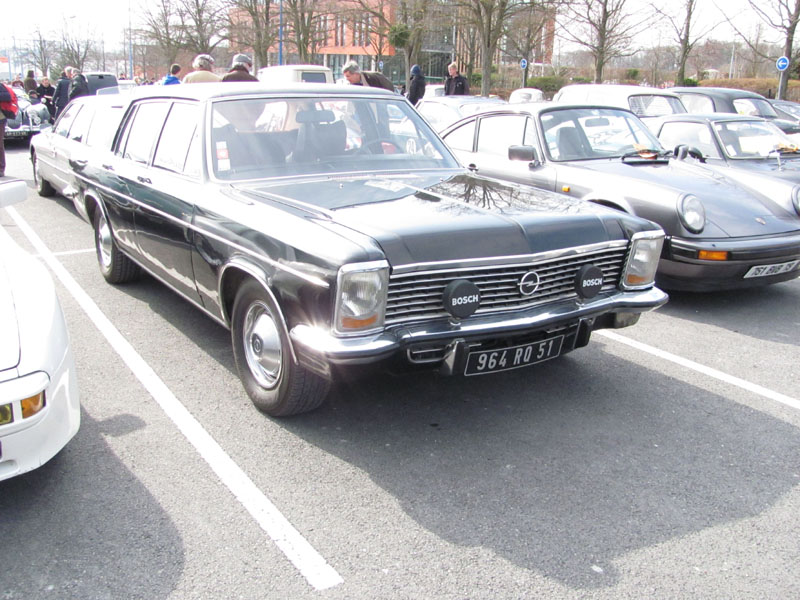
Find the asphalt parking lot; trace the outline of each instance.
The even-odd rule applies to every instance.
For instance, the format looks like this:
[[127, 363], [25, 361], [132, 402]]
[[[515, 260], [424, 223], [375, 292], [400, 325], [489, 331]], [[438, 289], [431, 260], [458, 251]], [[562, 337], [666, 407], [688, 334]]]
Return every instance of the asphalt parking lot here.
[[7, 174], [29, 181], [28, 201], [0, 214], [0, 222], [19, 243], [50, 265], [68, 323], [78, 368], [83, 420], [80, 432], [56, 458], [38, 470], [0, 484], [0, 598], [719, 598], [800, 598], [796, 566], [800, 557], [800, 376], [800, 279], [758, 290], [712, 294], [673, 294], [668, 305], [621, 332], [595, 334], [587, 348], [533, 367], [479, 378], [373, 376], [340, 382], [320, 411], [275, 421], [254, 410], [236, 375], [228, 332], [150, 277], [117, 288], [106, 283], [97, 269], [91, 228], [64, 198], [44, 199], [35, 194], [26, 147], [9, 143]]

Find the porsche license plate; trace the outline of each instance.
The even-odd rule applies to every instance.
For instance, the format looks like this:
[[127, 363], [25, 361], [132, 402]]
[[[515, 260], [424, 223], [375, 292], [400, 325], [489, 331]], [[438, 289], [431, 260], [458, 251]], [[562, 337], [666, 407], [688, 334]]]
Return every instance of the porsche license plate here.
[[795, 260], [787, 262], [775, 264], [756, 266], [750, 268], [743, 278], [750, 278], [768, 276], [790, 272], [800, 266], [800, 260]]
[[524, 367], [559, 356], [562, 348], [564, 336], [561, 335], [536, 342], [501, 349], [473, 352], [469, 354], [465, 371], [465, 376], [478, 375]]

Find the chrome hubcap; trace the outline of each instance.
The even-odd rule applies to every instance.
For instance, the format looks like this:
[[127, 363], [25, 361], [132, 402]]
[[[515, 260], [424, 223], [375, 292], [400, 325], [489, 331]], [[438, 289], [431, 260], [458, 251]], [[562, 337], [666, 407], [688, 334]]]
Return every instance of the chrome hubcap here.
[[110, 230], [107, 221], [101, 212], [99, 219], [96, 235], [98, 254], [103, 267], [107, 270], [110, 266], [111, 262], [112, 242]]
[[269, 389], [274, 388], [280, 379], [282, 367], [282, 352], [280, 336], [278, 326], [268, 308], [263, 302], [257, 301], [250, 305], [245, 318], [243, 335], [245, 355], [249, 370], [260, 386]]

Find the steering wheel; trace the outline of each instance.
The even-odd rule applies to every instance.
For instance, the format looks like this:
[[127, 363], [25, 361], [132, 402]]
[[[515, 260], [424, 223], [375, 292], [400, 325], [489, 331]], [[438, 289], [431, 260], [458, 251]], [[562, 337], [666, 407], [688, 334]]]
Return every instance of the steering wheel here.
[[[364, 154], [374, 147], [378, 147], [379, 143], [382, 151], [382, 144], [386, 143], [391, 145], [397, 153], [402, 153], [402, 149], [396, 142], [391, 139], [387, 138], [377, 138], [366, 143], [356, 150], [354, 154]], [[375, 153], [374, 151], [371, 153]]]

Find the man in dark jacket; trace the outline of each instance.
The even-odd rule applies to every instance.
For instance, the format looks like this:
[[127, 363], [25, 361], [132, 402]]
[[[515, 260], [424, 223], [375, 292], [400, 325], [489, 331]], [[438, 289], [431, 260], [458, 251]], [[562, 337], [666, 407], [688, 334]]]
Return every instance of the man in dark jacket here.
[[222, 81], [228, 82], [229, 81], [258, 81], [257, 77], [253, 76], [250, 72], [250, 68], [252, 68], [252, 60], [245, 54], [238, 54], [233, 57], [231, 68], [231, 70], [222, 77]]
[[394, 91], [394, 87], [390, 80], [381, 73], [377, 72], [362, 72], [356, 62], [351, 60], [345, 64], [342, 71], [345, 78], [351, 85], [362, 85], [386, 89], [390, 91]]
[[469, 95], [469, 84], [466, 78], [458, 72], [458, 65], [454, 62], [448, 65], [448, 75], [445, 81], [444, 88], [444, 95]]
[[412, 66], [410, 71], [411, 75], [409, 89], [407, 94], [407, 98], [412, 105], [416, 105], [419, 100], [424, 96], [426, 83], [425, 77], [422, 73], [420, 66], [416, 64]]
[[51, 116], [51, 121], [52, 123], [52, 118], [55, 114], [55, 108], [53, 104], [53, 99], [55, 92], [55, 88], [52, 86], [48, 77], [43, 77], [39, 85], [35, 90], [46, 106]]
[[72, 66], [66, 66], [57, 83], [53, 97], [53, 103], [56, 111], [54, 117], [57, 118], [63, 111], [69, 101], [69, 93], [71, 80]]
[[68, 99], [71, 101], [78, 97], [90, 95], [88, 83], [85, 77], [78, 68], [73, 68], [72, 73], [72, 79]]

